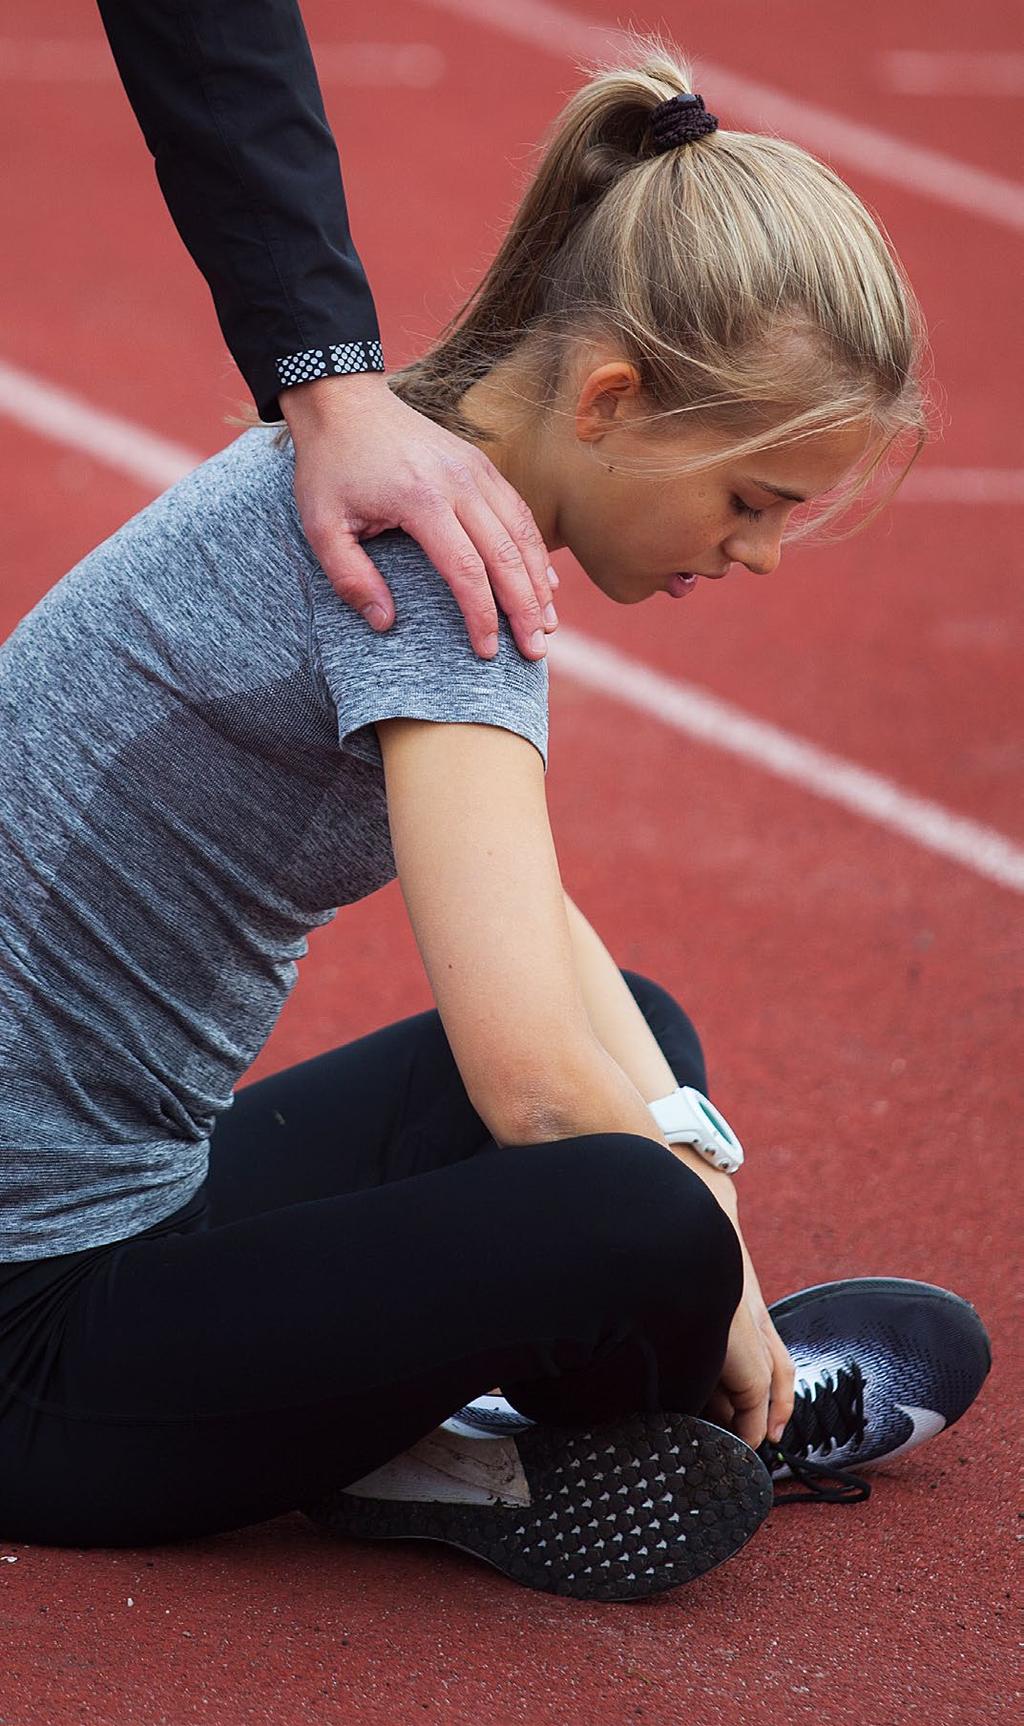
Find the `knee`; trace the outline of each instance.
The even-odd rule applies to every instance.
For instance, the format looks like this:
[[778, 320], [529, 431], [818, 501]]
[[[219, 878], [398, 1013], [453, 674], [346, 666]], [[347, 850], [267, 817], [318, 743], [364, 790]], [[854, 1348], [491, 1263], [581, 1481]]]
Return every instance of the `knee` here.
[[680, 1084], [690, 1084], [706, 1092], [707, 1082], [705, 1058], [699, 1035], [692, 1020], [670, 992], [658, 983], [639, 973], [624, 969], [621, 973], [653, 1034]]
[[685, 1321], [730, 1318], [742, 1294], [743, 1270], [739, 1240], [730, 1220], [705, 1183], [666, 1148], [651, 1140], [630, 1135], [603, 1135], [571, 1142], [586, 1163], [583, 1181], [578, 1160], [573, 1233], [589, 1252], [595, 1275], [612, 1280], [638, 1305], [668, 1306]]

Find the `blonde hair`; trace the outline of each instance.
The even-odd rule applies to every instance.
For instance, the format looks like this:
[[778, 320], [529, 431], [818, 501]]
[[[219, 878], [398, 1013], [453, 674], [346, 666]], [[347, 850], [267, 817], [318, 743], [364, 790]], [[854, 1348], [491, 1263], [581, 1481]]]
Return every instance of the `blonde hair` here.
[[541, 160], [487, 274], [425, 354], [387, 377], [393, 393], [430, 419], [486, 448], [491, 434], [462, 413], [466, 390], [515, 355], [536, 393], [522, 399], [535, 414], [550, 410], [575, 342], [586, 337], [611, 343], [636, 368], [648, 414], [635, 424], [676, 434], [689, 421], [735, 438], [728, 448], [662, 468], [644, 462], [643, 473], [684, 473], [867, 419], [873, 432], [870, 457], [832, 503], [786, 536], [794, 540], [838, 517], [909, 437], [913, 454], [855, 533], [888, 504], [930, 435], [924, 375], [928, 341], [918, 302], [882, 227], [833, 169], [784, 138], [724, 129], [658, 155], [649, 128], [655, 107], [692, 89], [690, 65], [663, 36], [633, 34], [618, 67], [579, 66], [592, 77], [566, 104], [539, 147]]
[[[611, 342], [639, 374], [645, 426], [675, 434], [689, 421], [734, 436], [733, 458], [867, 418], [884, 443], [854, 483], [814, 524], [821, 527], [860, 493], [889, 450], [908, 434], [916, 443], [910, 459], [870, 517], [888, 502], [929, 435], [922, 372], [927, 343], [920, 308], [882, 229], [846, 184], [826, 165], [784, 138], [721, 129], [695, 142], [657, 154], [648, 129], [654, 108], [692, 87], [690, 67], [661, 36], [634, 35], [623, 65], [579, 68], [593, 75], [565, 105], [541, 144], [539, 164], [487, 274], [424, 355], [387, 376], [394, 394], [425, 416], [486, 448], [489, 433], [466, 417], [460, 405], [468, 388], [515, 354], [538, 387], [530, 407], [549, 411], [574, 344], [585, 336]], [[708, 465], [707, 454], [671, 465], [673, 474]]]

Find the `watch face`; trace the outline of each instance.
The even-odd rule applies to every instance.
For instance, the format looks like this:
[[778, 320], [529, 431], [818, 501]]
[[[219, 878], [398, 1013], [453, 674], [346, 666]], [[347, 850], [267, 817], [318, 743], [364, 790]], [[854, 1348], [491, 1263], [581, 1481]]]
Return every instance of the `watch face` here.
[[727, 1173], [733, 1173], [743, 1162], [743, 1151], [738, 1139], [725, 1119], [705, 1095], [694, 1087], [683, 1086], [670, 1096], [650, 1105], [656, 1119], [669, 1144], [683, 1144], [691, 1146], [707, 1161]]
[[694, 1087], [685, 1087], [688, 1097], [706, 1123], [706, 1136], [713, 1143], [717, 1141], [721, 1142], [732, 1151], [738, 1149], [739, 1143], [728, 1123], [705, 1095]]

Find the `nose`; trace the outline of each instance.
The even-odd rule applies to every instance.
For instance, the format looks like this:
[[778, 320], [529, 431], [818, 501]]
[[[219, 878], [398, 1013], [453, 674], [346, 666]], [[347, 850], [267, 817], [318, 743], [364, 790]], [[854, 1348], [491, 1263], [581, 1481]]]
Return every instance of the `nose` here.
[[723, 554], [732, 560], [741, 563], [752, 573], [766, 575], [773, 573], [780, 561], [782, 529], [771, 529], [754, 539], [747, 529], [741, 534], [733, 535], [723, 546]]

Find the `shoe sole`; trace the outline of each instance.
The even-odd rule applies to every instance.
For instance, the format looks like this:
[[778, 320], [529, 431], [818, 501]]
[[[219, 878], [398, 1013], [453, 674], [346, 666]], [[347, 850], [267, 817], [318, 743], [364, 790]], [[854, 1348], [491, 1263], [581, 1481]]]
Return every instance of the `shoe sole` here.
[[639, 1414], [616, 1423], [587, 1429], [540, 1424], [515, 1435], [514, 1441], [531, 1494], [530, 1505], [484, 1505], [363, 1498], [342, 1492], [305, 1513], [332, 1534], [359, 1539], [426, 1539], [452, 1545], [480, 1558], [525, 1587], [574, 1598], [610, 1602], [635, 1601], [688, 1583], [740, 1551], [772, 1509], [773, 1491], [769, 1473], [754, 1451], [734, 1435], [697, 1417], [669, 1413]]

